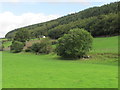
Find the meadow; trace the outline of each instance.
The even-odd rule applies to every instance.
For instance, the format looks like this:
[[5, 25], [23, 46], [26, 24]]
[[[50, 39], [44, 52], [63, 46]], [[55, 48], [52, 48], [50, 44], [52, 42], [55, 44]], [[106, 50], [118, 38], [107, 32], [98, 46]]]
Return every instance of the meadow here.
[[2, 61], [3, 65], [2, 70], [3, 80], [2, 87], [5, 88], [117, 88], [118, 86], [118, 37], [116, 36], [114, 37], [94, 38], [93, 45], [93, 50], [92, 50], [87, 54], [91, 57], [87, 59], [82, 58], [82, 59], [77, 60], [65, 60], [61, 58], [54, 53], [52, 53], [48, 55], [36, 55], [32, 53], [27, 53], [23, 52], [15, 54], [16, 53], [11, 53], [8, 51], [3, 51]]

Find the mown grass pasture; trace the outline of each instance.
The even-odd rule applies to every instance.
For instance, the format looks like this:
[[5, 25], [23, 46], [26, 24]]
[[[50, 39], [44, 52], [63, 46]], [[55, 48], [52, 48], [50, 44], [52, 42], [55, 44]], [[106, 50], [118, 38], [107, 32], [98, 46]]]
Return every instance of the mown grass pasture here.
[[46, 55], [36, 55], [32, 53], [25, 53], [25, 52], [14, 54], [16, 53], [11, 53], [8, 51], [4, 51], [3, 54], [3, 61], [2, 59], [3, 67], [3, 74], [2, 72], [3, 78], [3, 88], [117, 88], [118, 86], [118, 37], [116, 36], [114, 37], [94, 38], [93, 46], [93, 50], [87, 55], [90, 55], [90, 58], [84, 58], [77, 60], [66, 60], [62, 59], [54, 53], [53, 53]]

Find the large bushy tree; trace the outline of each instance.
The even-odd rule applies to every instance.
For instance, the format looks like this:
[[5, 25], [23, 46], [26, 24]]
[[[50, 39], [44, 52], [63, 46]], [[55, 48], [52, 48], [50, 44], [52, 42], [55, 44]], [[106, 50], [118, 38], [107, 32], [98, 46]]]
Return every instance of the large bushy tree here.
[[62, 37], [58, 39], [58, 44], [56, 50], [58, 55], [59, 55], [65, 58], [80, 58], [84, 56], [84, 54], [85, 56], [87, 52], [91, 49], [92, 45], [92, 37], [90, 33], [83, 29], [75, 28], [77, 29], [74, 29], [70, 30], [68, 34], [66, 34]]

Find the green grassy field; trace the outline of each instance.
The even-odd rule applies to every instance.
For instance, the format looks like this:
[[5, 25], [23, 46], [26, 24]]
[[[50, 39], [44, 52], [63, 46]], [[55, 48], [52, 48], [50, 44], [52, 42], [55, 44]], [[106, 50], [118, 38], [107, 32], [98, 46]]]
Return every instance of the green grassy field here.
[[93, 44], [93, 49], [88, 55], [92, 56], [88, 59], [70, 60], [63, 60], [58, 56], [56, 54], [42, 55], [37, 55], [30, 53], [26, 53], [24, 52], [16, 54], [5, 51], [3, 53], [3, 87], [6, 88], [117, 88], [118, 86], [118, 65], [117, 67], [118, 61], [118, 52], [117, 54], [118, 48], [118, 37], [110, 37], [108, 38], [95, 38]]
[[109, 37], [103, 38], [105, 37], [99, 38], [95, 38], [93, 44], [93, 48], [92, 52], [97, 53], [118, 53], [118, 36], [113, 36], [115, 37]]

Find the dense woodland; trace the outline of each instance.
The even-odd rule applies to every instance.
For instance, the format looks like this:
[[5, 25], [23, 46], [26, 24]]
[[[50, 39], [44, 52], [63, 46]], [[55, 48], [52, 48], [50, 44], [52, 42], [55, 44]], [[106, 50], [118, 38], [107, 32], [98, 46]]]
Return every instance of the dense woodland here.
[[48, 36], [53, 39], [57, 39], [67, 33], [68, 33], [69, 30], [75, 28], [83, 28], [89, 32], [95, 37], [100, 36], [109, 36], [118, 35], [120, 27], [118, 26], [119, 22], [118, 14], [120, 14], [119, 9], [118, 11], [119, 7], [120, 1], [118, 2], [116, 2], [101, 6], [102, 7], [95, 7], [86, 9], [77, 13], [70, 14], [66, 16], [61, 17], [57, 19], [46, 22], [33, 25], [28, 26], [21, 28], [13, 30], [7, 33], [5, 37], [8, 38], [13, 38], [15, 36], [15, 32], [19, 30], [24, 29], [28, 31], [30, 35], [31, 38], [38, 38], [42, 35]]

